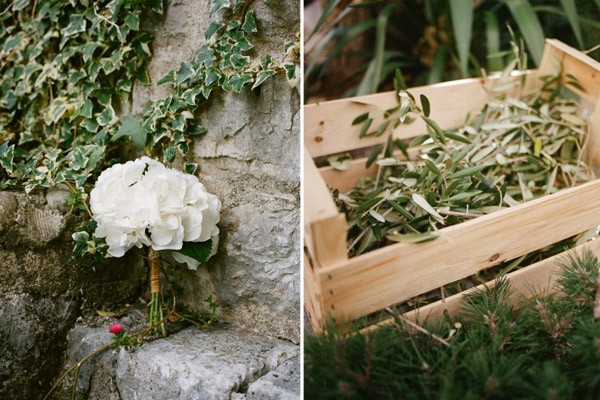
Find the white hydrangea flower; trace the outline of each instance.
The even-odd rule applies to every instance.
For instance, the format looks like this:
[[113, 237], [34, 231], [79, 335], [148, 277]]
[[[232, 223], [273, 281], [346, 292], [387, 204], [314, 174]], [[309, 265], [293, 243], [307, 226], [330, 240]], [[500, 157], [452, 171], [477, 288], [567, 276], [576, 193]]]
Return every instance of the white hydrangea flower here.
[[[120, 257], [132, 247], [152, 246], [153, 250], [180, 250], [184, 242], [202, 242], [218, 236], [218, 226], [221, 204], [216, 196], [207, 192], [204, 186], [195, 176], [167, 168], [161, 163], [147, 157], [143, 157], [123, 164], [117, 164], [102, 172], [90, 196], [90, 202], [93, 218], [97, 222], [96, 235], [105, 239], [109, 247], [108, 253], [115, 257]], [[217, 247], [213, 241], [213, 254]]]

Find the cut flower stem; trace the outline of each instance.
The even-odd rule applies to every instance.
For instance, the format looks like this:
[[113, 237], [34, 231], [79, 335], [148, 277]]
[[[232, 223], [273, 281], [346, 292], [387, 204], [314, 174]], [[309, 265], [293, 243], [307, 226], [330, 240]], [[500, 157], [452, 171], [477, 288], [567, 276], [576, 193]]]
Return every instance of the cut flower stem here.
[[154, 332], [158, 333], [159, 329], [164, 338], [167, 336], [166, 328], [164, 320], [164, 316], [162, 308], [160, 277], [160, 253], [152, 248], [150, 247], [148, 252], [149, 268], [149, 276], [151, 297], [150, 308], [149, 323], [150, 327], [156, 326]]

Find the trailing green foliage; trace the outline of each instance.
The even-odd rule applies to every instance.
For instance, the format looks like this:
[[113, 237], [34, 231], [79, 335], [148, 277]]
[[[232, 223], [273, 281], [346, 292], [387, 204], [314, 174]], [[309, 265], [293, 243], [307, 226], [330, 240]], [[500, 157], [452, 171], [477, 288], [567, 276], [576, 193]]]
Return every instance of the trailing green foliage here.
[[[249, 39], [258, 31], [257, 15], [250, 8], [251, 0], [213, 0], [210, 12], [212, 21], [205, 34], [205, 40], [191, 60], [181, 63], [179, 68], [166, 74], [158, 83], [171, 85], [174, 91], [166, 97], [148, 104], [141, 115], [120, 115], [123, 104], [129, 100], [134, 82], [150, 84], [147, 66], [151, 53], [152, 35], [139, 29], [142, 12], [162, 13], [162, 0], [106, 0], [97, 2], [68, 0], [31, 1], [21, 0], [14, 2], [0, 14], [0, 154], [0, 189], [23, 186], [28, 193], [35, 188], [66, 184], [72, 192], [68, 200], [74, 210], [86, 210], [90, 184], [104, 168], [122, 159], [121, 144], [130, 140], [135, 150], [170, 163], [188, 153], [191, 141], [203, 135], [208, 130], [196, 121], [195, 113], [218, 90], [239, 93], [245, 86], [257, 91], [265, 81], [277, 74], [284, 73], [291, 87], [297, 87], [300, 75], [299, 56], [299, 37], [285, 44], [281, 55], [252, 59], [256, 49]], [[93, 235], [93, 228], [89, 224], [81, 227], [74, 237], [76, 242], [74, 254], [80, 256], [86, 253], [105, 254], [106, 244]], [[186, 173], [196, 173], [197, 163], [184, 165]]]
[[[152, 35], [140, 31], [141, 2], [131, 1], [92, 1], [58, 0], [42, 2], [23, 0], [14, 2], [0, 14], [0, 140], [0, 188], [23, 185], [28, 193], [38, 186], [49, 187], [62, 183], [71, 185], [74, 191], [83, 191], [82, 186], [95, 171], [103, 166], [109, 137], [117, 131], [118, 113], [123, 102], [128, 101], [135, 80], [149, 84], [147, 66]], [[156, 12], [161, 12], [161, 1], [142, 2]]]
[[564, 259], [558, 286], [561, 296], [538, 294], [531, 299], [518, 301], [510, 295], [513, 290], [505, 279], [495, 286], [468, 296], [456, 321], [446, 317], [438, 322], [424, 324], [425, 331], [416, 330], [397, 314], [393, 325], [365, 334], [355, 331], [344, 333], [330, 324], [323, 335], [305, 337], [305, 398], [310, 399], [494, 399], [594, 399], [600, 394], [600, 319], [593, 317], [594, 297], [599, 289], [599, 262], [589, 251]]
[[254, 46], [249, 40], [248, 36], [258, 31], [254, 10], [246, 11], [243, 1], [238, 1], [232, 7], [224, 2], [215, 2], [212, 9], [214, 13], [224, 8], [231, 8], [233, 17], [226, 21], [212, 22], [205, 34], [206, 43], [202, 44], [192, 60], [181, 63], [179, 69], [171, 71], [159, 80], [158, 84], [168, 84], [173, 87], [174, 93], [161, 100], [149, 103], [144, 109], [141, 120], [130, 117], [132, 128], [127, 131], [134, 140], [139, 137], [139, 143], [145, 142], [147, 152], [153, 155], [160, 155], [165, 163], [172, 163], [178, 154], [184, 156], [189, 150], [191, 140], [206, 133], [206, 128], [195, 122], [194, 115], [199, 107], [207, 102], [213, 92], [218, 89], [238, 93], [246, 86], [253, 90], [258, 88], [268, 79], [279, 73], [284, 73], [293, 88], [297, 86], [300, 74], [298, 41], [290, 41], [284, 45], [282, 61], [271, 55], [265, 55], [259, 60], [252, 60], [251, 56]]

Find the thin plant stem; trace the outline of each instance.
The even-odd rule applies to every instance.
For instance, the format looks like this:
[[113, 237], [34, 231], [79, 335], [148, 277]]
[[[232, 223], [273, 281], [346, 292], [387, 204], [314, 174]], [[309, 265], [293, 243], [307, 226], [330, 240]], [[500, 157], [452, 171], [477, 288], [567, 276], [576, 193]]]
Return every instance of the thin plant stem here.
[[400, 314], [392, 312], [391, 308], [387, 307], [386, 310], [389, 313], [396, 316], [398, 319], [412, 327], [414, 330], [428, 335], [445, 346], [450, 348], [450, 344], [444, 339], [430, 332], [424, 328], [417, 324], [411, 321], [407, 318]]

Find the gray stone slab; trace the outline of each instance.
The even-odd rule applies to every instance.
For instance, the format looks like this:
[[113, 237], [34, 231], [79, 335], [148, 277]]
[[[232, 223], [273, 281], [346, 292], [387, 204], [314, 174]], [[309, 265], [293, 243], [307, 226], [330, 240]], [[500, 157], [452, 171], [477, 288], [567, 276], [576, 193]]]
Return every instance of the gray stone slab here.
[[300, 359], [298, 357], [287, 360], [276, 369], [252, 383], [249, 388], [246, 395], [246, 400], [296, 400], [300, 398]]
[[160, 339], [128, 352], [122, 349], [118, 357], [116, 373], [116, 382], [122, 398], [135, 400], [140, 399], [204, 399], [209, 400], [228, 399], [244, 393], [252, 382], [275, 369], [287, 360], [299, 355], [299, 347], [288, 342], [258, 335], [247, 331], [229, 327], [199, 331], [191, 328], [180, 332], [166, 339]]

